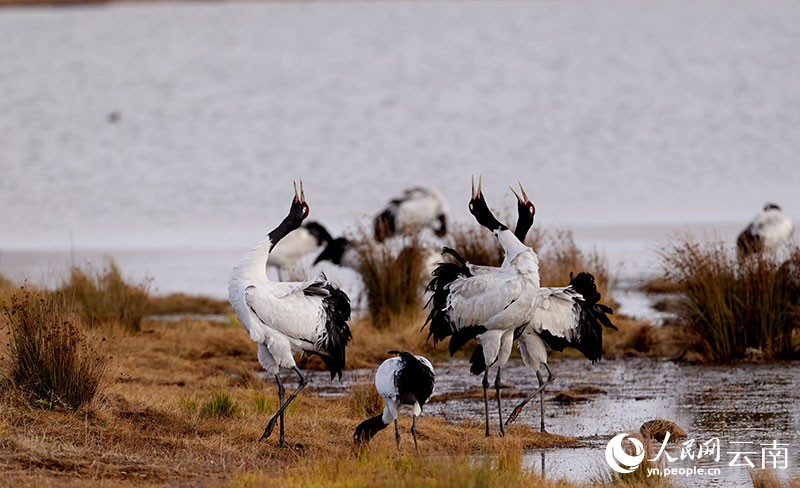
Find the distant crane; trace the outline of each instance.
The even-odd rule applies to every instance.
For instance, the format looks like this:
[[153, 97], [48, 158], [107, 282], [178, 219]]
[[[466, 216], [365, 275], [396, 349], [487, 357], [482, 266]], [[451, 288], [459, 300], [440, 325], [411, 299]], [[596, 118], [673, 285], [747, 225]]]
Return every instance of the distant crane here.
[[737, 241], [737, 249], [740, 256], [744, 257], [754, 253], [769, 252], [774, 252], [790, 243], [794, 232], [794, 225], [790, 218], [784, 214], [779, 206], [773, 203], [767, 203], [764, 207], [762, 212], [754, 218], [744, 231], [739, 234]]
[[[505, 424], [513, 423], [527, 403], [538, 394], [540, 398], [541, 418], [540, 430], [544, 432], [544, 388], [556, 379], [547, 365], [548, 350], [562, 351], [566, 347], [576, 348], [593, 363], [602, 357], [602, 326], [618, 330], [606, 315], [613, 313], [612, 309], [599, 303], [601, 296], [596, 287], [595, 277], [586, 271], [574, 276], [570, 272], [570, 284], [565, 287], [541, 287], [539, 300], [529, 325], [515, 335], [524, 365], [535, 371], [540, 388], [515, 407]], [[535, 209], [520, 184], [521, 196], [511, 189], [518, 201], [518, 218], [514, 234], [523, 243], [534, 221]], [[486, 369], [479, 345], [471, 356], [471, 371], [478, 375]], [[547, 380], [543, 381], [540, 371], [542, 365], [548, 372]], [[464, 337], [460, 338], [461, 344], [470, 338]], [[451, 339], [451, 354], [454, 352]]]
[[385, 208], [374, 218], [374, 238], [379, 242], [398, 234], [407, 234], [426, 228], [430, 228], [440, 237], [447, 233], [447, 204], [441, 194], [435, 189], [422, 187], [415, 187], [405, 190], [402, 196], [391, 200]]
[[387, 359], [378, 368], [375, 378], [375, 384], [378, 392], [383, 399], [385, 404], [383, 412], [379, 415], [366, 420], [357, 426], [354, 435], [354, 441], [358, 444], [365, 444], [378, 432], [394, 422], [396, 442], [399, 450], [400, 444], [400, 434], [397, 421], [400, 405], [411, 405], [413, 416], [411, 431], [414, 441], [415, 449], [418, 449], [416, 430], [417, 419], [426, 403], [435, 389], [435, 371], [429, 360], [422, 356], [416, 356], [408, 352], [390, 351], [388, 353], [400, 356]]
[[[515, 334], [527, 325], [539, 300], [539, 264], [537, 255], [532, 249], [526, 246], [504, 225], [497, 221], [487, 206], [479, 183], [476, 192], [473, 179], [472, 198], [469, 205], [470, 211], [479, 223], [494, 233], [505, 253], [505, 257], [501, 267], [472, 267], [454, 250], [445, 247], [444, 252], [454, 256], [459, 263], [442, 262], [438, 265], [427, 289], [433, 293], [428, 303], [431, 310], [425, 324], [429, 326], [429, 338], [433, 336], [434, 344], [448, 337], [476, 337], [481, 345], [482, 362], [490, 367], [496, 365], [495, 389], [497, 398], [500, 433], [504, 434], [500, 389], [502, 369], [510, 355]], [[489, 436], [488, 368], [484, 368], [483, 386], [486, 427], [485, 434]]]
[[[232, 271], [228, 286], [229, 300], [239, 319], [258, 346], [258, 358], [264, 369], [276, 379], [280, 404], [279, 409], [269, 421], [260, 439], [267, 439], [280, 419], [280, 446], [286, 446], [284, 434], [284, 411], [306, 384], [307, 380], [294, 361], [293, 354], [297, 352], [318, 355], [330, 370], [332, 380], [337, 374], [340, 379], [345, 363], [345, 349], [352, 336], [347, 322], [351, 313], [349, 299], [337, 285], [327, 280], [323, 274], [319, 278], [302, 282], [273, 282], [267, 277], [266, 268], [274, 245], [290, 232], [298, 228], [309, 213], [301, 179], [299, 196], [295, 184], [295, 194], [287, 217], [263, 239], [257, 243]], [[279, 368], [292, 368], [300, 379], [297, 389], [284, 401], [285, 390], [279, 374]]]
[[305, 255], [316, 252], [331, 241], [332, 237], [325, 227], [314, 221], [302, 223], [301, 227], [291, 232], [277, 244], [274, 247], [270, 255], [269, 265], [277, 268], [279, 276], [282, 269], [290, 267], [297, 263]]

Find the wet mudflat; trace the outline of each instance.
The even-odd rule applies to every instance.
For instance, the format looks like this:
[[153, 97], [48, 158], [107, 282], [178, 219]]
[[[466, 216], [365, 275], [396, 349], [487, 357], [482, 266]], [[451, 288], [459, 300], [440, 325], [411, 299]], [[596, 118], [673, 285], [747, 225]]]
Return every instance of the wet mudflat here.
[[[605, 360], [593, 365], [582, 359], [563, 358], [551, 361], [551, 368], [557, 379], [545, 393], [546, 427], [549, 432], [576, 438], [582, 443], [581, 447], [552, 449], [532, 452], [524, 459], [532, 468], [540, 472], [543, 458], [545, 476], [580, 481], [596, 479], [609, 472], [604, 455], [607, 442], [618, 433], [636, 433], [644, 421], [660, 418], [673, 420], [696, 442], [687, 452], [696, 453], [698, 444], [715, 438], [719, 440], [719, 461], [712, 456], [666, 462], [667, 468], [718, 468], [719, 474], [674, 477], [672, 481], [681, 486], [730, 486], [742, 483], [750, 485], [749, 468], [730, 464], [747, 464], [746, 457], [758, 469], [762, 469], [762, 456], [766, 466], [788, 467], [775, 470], [780, 477], [800, 477], [800, 368], [794, 363], [720, 365], [691, 365], [650, 358]], [[482, 421], [483, 401], [480, 392], [481, 377], [470, 375], [467, 361], [454, 360], [436, 365], [437, 387], [430, 404], [425, 407], [425, 415], [441, 415], [454, 422], [465, 418]], [[518, 360], [513, 360], [504, 372], [504, 416], [508, 414], [524, 394], [536, 390], [537, 378]], [[370, 381], [371, 372], [367, 370], [350, 371], [343, 383], [329, 382], [323, 374], [313, 376], [312, 385], [319, 394], [343, 395], [353, 381]], [[539, 403], [532, 400], [517, 420], [535, 426], [539, 424]], [[557, 401], [559, 392], [573, 392], [572, 401]], [[680, 458], [682, 444], [667, 450], [673, 458]], [[492, 393], [490, 408], [496, 423], [496, 409]], [[776, 440], [778, 450], [768, 448]]]

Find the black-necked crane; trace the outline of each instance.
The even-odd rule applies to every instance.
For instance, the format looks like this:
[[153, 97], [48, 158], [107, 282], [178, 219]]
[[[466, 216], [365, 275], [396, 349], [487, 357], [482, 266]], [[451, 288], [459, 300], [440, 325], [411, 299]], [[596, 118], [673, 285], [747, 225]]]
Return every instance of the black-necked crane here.
[[[587, 272], [581, 272], [574, 277], [571, 272], [569, 285], [564, 287], [540, 287], [540, 298], [527, 327], [518, 331], [516, 338], [524, 364], [536, 373], [539, 386], [537, 390], [515, 407], [505, 424], [513, 422], [527, 403], [536, 395], [540, 395], [541, 422], [540, 429], [544, 432], [544, 388], [556, 379], [546, 362], [550, 350], [563, 351], [567, 346], [577, 349], [593, 363], [602, 357], [602, 326], [618, 330], [606, 315], [614, 313], [609, 307], [598, 303], [602, 297], [597, 289], [594, 276]], [[534, 221], [535, 208], [520, 184], [521, 196], [511, 189], [518, 201], [518, 219], [514, 234], [523, 243]], [[471, 356], [471, 371], [478, 375], [486, 369], [479, 346]], [[540, 369], [543, 365], [549, 376], [543, 381]]]
[[400, 405], [411, 405], [413, 418], [411, 429], [415, 447], [418, 451], [416, 428], [416, 421], [435, 388], [435, 371], [429, 360], [422, 356], [412, 354], [408, 352], [389, 351], [389, 354], [395, 354], [399, 356], [387, 359], [379, 367], [375, 376], [375, 386], [385, 405], [381, 414], [366, 420], [358, 425], [354, 433], [354, 441], [358, 444], [367, 443], [378, 432], [394, 422], [396, 442], [399, 450], [400, 444], [400, 434], [397, 421]]
[[[253, 341], [258, 344], [258, 358], [265, 371], [276, 378], [280, 403], [278, 411], [271, 417], [261, 438], [266, 440], [271, 434], [277, 421], [280, 420], [280, 445], [285, 447], [284, 426], [284, 411], [306, 385], [307, 380], [294, 361], [293, 354], [297, 352], [319, 356], [330, 370], [332, 380], [337, 374], [340, 379], [345, 363], [345, 349], [352, 336], [347, 322], [350, 317], [350, 302], [346, 294], [323, 276], [302, 282], [273, 282], [268, 277], [266, 271], [272, 249], [287, 234], [300, 226], [309, 213], [301, 180], [299, 196], [295, 185], [295, 194], [287, 217], [263, 239], [257, 243], [232, 271], [228, 285], [229, 301]], [[285, 390], [279, 374], [280, 368], [293, 369], [299, 379], [299, 386], [285, 400]]]
[[791, 242], [794, 231], [794, 225], [790, 218], [784, 214], [781, 208], [773, 203], [767, 203], [762, 210], [739, 235], [737, 241], [737, 249], [741, 257], [756, 253], [765, 252], [775, 252]]
[[[501, 267], [483, 267], [477, 272], [472, 271], [469, 264], [452, 249], [445, 248], [444, 252], [452, 254], [460, 262], [456, 263], [445, 262], [438, 264], [428, 288], [433, 293], [428, 303], [431, 309], [426, 322], [429, 327], [429, 338], [433, 336], [434, 344], [456, 334], [465, 334], [476, 338], [481, 346], [483, 362], [490, 367], [496, 366], [495, 387], [501, 436], [504, 432], [500, 390], [502, 369], [510, 356], [515, 332], [528, 325], [539, 298], [539, 266], [537, 254], [524, 244], [504, 225], [494, 217], [485, 202], [480, 183], [476, 192], [473, 180], [473, 189], [469, 209], [478, 222], [494, 234], [505, 252], [505, 257]], [[483, 381], [486, 435], [490, 435], [489, 421], [488, 378], [489, 368], [484, 368]]]
[[440, 237], [447, 233], [447, 216], [448, 210], [446, 202], [442, 196], [435, 188], [414, 187], [405, 190], [402, 196], [391, 200], [388, 204], [374, 219], [374, 235], [376, 240], [380, 242], [395, 235], [410, 234], [429, 227]]

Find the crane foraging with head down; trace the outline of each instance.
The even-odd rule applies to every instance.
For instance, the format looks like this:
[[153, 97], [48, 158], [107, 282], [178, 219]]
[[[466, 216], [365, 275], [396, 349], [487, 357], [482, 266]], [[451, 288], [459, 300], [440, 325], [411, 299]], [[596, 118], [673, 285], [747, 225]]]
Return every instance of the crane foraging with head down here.
[[[261, 439], [265, 439], [270, 436], [278, 420], [280, 420], [280, 445], [285, 447], [284, 426], [284, 411], [306, 385], [307, 380], [294, 361], [293, 354], [297, 352], [319, 356], [327, 366], [333, 379], [337, 374], [340, 379], [345, 363], [345, 349], [352, 336], [347, 322], [350, 317], [350, 304], [347, 295], [322, 275], [316, 279], [299, 282], [273, 282], [268, 277], [266, 271], [270, 253], [277, 242], [293, 230], [298, 228], [309, 213], [301, 179], [299, 196], [295, 184], [295, 194], [287, 217], [263, 239], [257, 243], [232, 271], [228, 285], [229, 301], [253, 341], [258, 344], [258, 358], [264, 369], [276, 379], [280, 404], [278, 411], [269, 421]], [[279, 368], [292, 368], [299, 378], [298, 388], [284, 402], [285, 390], [279, 374]]]
[[489, 385], [488, 368], [496, 365], [495, 387], [501, 436], [505, 433], [502, 418], [502, 404], [500, 392], [502, 369], [508, 360], [512, 348], [514, 336], [528, 324], [539, 299], [539, 264], [537, 255], [532, 249], [526, 246], [504, 225], [494, 217], [485, 202], [480, 181], [476, 192], [473, 179], [472, 199], [469, 204], [470, 211], [479, 223], [494, 233], [505, 253], [504, 261], [500, 267], [472, 267], [453, 250], [445, 247], [444, 252], [455, 256], [459, 263], [442, 262], [438, 265], [428, 288], [432, 295], [428, 303], [431, 309], [426, 322], [429, 327], [429, 338], [433, 337], [435, 344], [449, 337], [476, 337], [481, 346], [482, 360], [486, 366], [483, 379], [486, 436], [490, 435], [488, 391]]
[[387, 359], [378, 368], [375, 378], [375, 385], [378, 392], [383, 399], [385, 404], [383, 412], [379, 415], [366, 420], [357, 426], [354, 435], [354, 441], [358, 444], [365, 444], [378, 432], [394, 422], [397, 446], [400, 447], [400, 435], [397, 421], [399, 406], [404, 405], [412, 405], [413, 418], [411, 430], [415, 447], [418, 451], [416, 428], [416, 422], [425, 404], [432, 394], [435, 387], [435, 373], [432, 365], [429, 360], [422, 356], [416, 356], [408, 352], [389, 351], [389, 354], [395, 354], [399, 356]]

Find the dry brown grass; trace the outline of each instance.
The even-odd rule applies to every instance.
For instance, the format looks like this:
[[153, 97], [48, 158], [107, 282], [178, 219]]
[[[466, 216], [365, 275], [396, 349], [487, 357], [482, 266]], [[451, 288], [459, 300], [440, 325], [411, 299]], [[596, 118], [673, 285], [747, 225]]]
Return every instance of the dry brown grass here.
[[[310, 389], [299, 396], [286, 415], [287, 439], [295, 449], [280, 449], [275, 438], [263, 443], [256, 441], [277, 405], [276, 385], [254, 376], [260, 370], [255, 347], [243, 329], [195, 319], [173, 321], [145, 321], [139, 334], [129, 334], [119, 328], [107, 338], [112, 358], [112, 382], [98, 400], [75, 413], [62, 410], [31, 409], [8, 394], [0, 398], [0, 478], [17, 486], [147, 486], [151, 485], [214, 486], [230, 483], [241, 487], [267, 482], [276, 486], [327, 484], [320, 469], [340, 461], [343, 469], [354, 469], [354, 476], [372, 476], [377, 468], [359, 467], [359, 458], [353, 449], [352, 435], [356, 425], [381, 406], [368, 377], [345, 398], [318, 397]], [[506, 449], [513, 453], [526, 448], [573, 444], [575, 440], [536, 432], [525, 426], [513, 426], [505, 438], [484, 438], [481, 423], [448, 423], [445, 419], [423, 416], [418, 423], [421, 456], [419, 472], [424, 474], [428, 463], [454, 452], [487, 454]], [[388, 430], [375, 437], [366, 455], [390, 464], [379, 472], [389, 480], [399, 475], [391, 465], [391, 460], [397, 458], [394, 436]], [[401, 416], [404, 454], [413, 452], [409, 417]], [[505, 476], [505, 468], [487, 472], [494, 476]], [[203, 414], [203, 404], [216, 404]]]
[[750, 350], [756, 350], [766, 357], [786, 358], [796, 354], [793, 345], [792, 335], [800, 326], [800, 249], [795, 249], [785, 261], [761, 253], [741, 261], [721, 243], [703, 244], [688, 237], [677, 240], [663, 255], [667, 279], [678, 284], [681, 300], [677, 319], [703, 340], [697, 352], [713, 360], [743, 359]]
[[186, 314], [209, 315], [222, 315], [231, 313], [232, 310], [227, 300], [214, 299], [210, 297], [189, 295], [181, 293], [175, 293], [163, 296], [152, 296], [148, 297], [145, 308], [146, 315], [169, 315]]
[[33, 290], [21, 289], [10, 296], [9, 302], [2, 306], [3, 315], [0, 319], [0, 330], [5, 332], [8, 342], [1, 356], [0, 370], [9, 383], [3, 387], [15, 391], [30, 404], [45, 408], [65, 408], [73, 410], [90, 403], [100, 388], [105, 378], [108, 359], [100, 350], [100, 341], [85, 331], [78, 317], [72, 312], [74, 307], [54, 295]]
[[109, 259], [104, 269], [96, 270], [88, 266], [86, 268], [74, 267], [70, 270], [70, 277], [55, 294], [63, 298], [65, 304], [74, 305], [76, 311], [81, 317], [83, 323], [90, 327], [113, 326], [118, 325], [131, 332], [137, 332], [141, 326], [148, 298], [148, 284], [131, 284], [125, 281], [119, 268], [114, 261]]

